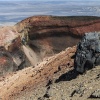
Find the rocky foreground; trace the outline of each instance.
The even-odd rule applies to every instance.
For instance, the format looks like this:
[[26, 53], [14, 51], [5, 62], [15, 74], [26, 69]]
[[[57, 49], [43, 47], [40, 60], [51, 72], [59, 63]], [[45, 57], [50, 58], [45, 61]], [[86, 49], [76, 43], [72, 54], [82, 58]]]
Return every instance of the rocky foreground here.
[[[0, 81], [0, 96], [1, 100], [78, 100], [82, 99], [84, 100], [93, 98], [93, 100], [95, 99], [95, 98], [99, 100], [100, 93], [98, 92], [100, 87], [100, 67], [97, 67], [93, 69], [88, 71], [84, 74], [83, 75], [79, 75], [74, 69], [74, 60], [73, 56], [75, 55], [76, 50], [76, 46], [75, 46], [86, 32], [95, 32], [93, 31], [99, 32], [100, 30], [99, 25], [100, 27], [100, 18], [98, 17], [91, 17], [87, 16], [81, 17], [66, 17], [44, 16], [33, 16], [22, 21], [11, 27], [4, 27], [0, 28], [1, 31], [0, 31], [2, 35], [0, 39], [0, 47], [1, 45], [0, 51], [1, 55], [0, 56], [0, 76], [1, 74]], [[94, 92], [96, 91], [97, 93]]]

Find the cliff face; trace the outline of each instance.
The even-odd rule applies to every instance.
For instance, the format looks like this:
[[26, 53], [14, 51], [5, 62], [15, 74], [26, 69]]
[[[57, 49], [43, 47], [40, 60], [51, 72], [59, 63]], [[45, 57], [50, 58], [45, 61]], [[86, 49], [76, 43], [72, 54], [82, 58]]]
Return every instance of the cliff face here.
[[25, 32], [23, 33], [28, 33], [30, 41], [30, 46], [37, 52], [41, 54], [42, 58], [43, 58], [47, 55], [53, 55], [53, 53], [57, 53], [66, 48], [69, 47], [76, 45], [79, 41], [83, 35], [84, 33], [89, 32], [100, 31], [100, 18], [98, 17], [80, 16], [82, 17], [66, 17], [48, 16], [35, 16], [28, 18], [20, 22], [15, 25], [19, 33]]
[[[87, 32], [100, 31], [99, 24], [100, 26], [100, 19], [99, 17], [85, 16], [70, 17], [66, 17], [50, 16], [35, 16], [28, 18], [16, 24], [18, 28], [19, 31], [23, 31], [21, 30], [29, 32], [29, 35], [32, 40], [32, 36], [34, 38], [38, 37], [37, 38], [41, 35], [41, 37], [48, 36], [53, 34], [57, 35], [55, 34], [62, 34], [64, 33], [72, 35], [70, 34], [73, 33], [71, 34], [82, 35]], [[34, 33], [34, 37], [33, 35]]]
[[0, 27], [0, 48], [1, 46], [4, 47], [7, 51], [11, 52], [12, 51], [16, 48], [17, 48], [21, 45], [21, 41], [19, 35], [19, 34], [13, 26], [12, 27], [8, 27], [4, 26], [6, 27]]

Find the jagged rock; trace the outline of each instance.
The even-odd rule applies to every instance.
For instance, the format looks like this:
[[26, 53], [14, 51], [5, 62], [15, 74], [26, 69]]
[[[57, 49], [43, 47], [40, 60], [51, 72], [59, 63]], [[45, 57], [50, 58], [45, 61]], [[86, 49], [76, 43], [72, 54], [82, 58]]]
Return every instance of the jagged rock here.
[[22, 69], [30, 65], [31, 65], [28, 60], [24, 53], [19, 49], [16, 50], [12, 52], [11, 53], [4, 48], [5, 47], [0, 47], [0, 76], [4, 75], [11, 72], [15, 72], [14, 71]]
[[100, 37], [99, 33], [95, 32], [93, 33], [89, 32], [91, 33], [86, 33], [83, 38], [79, 43], [77, 46], [76, 56], [74, 62], [75, 62], [75, 66], [74, 64], [76, 70], [79, 72], [83, 73], [86, 69], [90, 69], [95, 66], [98, 65], [100, 65]]
[[95, 90], [91, 95], [90, 98], [100, 98], [100, 89]]

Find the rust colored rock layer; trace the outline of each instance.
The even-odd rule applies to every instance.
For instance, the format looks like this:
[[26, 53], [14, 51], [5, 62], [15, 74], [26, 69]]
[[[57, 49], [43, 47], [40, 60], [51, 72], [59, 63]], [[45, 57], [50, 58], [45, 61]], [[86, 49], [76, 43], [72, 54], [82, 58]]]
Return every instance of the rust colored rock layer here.
[[[50, 16], [35, 16], [28, 18], [16, 24], [18, 28], [19, 31], [25, 31], [23, 32], [27, 31], [29, 34], [30, 38], [34, 37], [35, 38], [36, 38], [36, 36], [42, 35], [41, 37], [47, 36], [51, 35], [50, 36], [53, 34], [59, 34], [59, 33], [61, 34], [66, 33], [66, 34], [70, 33], [78, 35], [82, 35], [86, 32], [100, 31], [99, 24], [100, 26], [100, 17], [86, 16], [80, 16], [74, 17], [76, 16], [70, 17], [66, 17]], [[34, 36], [33, 35], [34, 33]]]
[[43, 59], [45, 56], [52, 55], [54, 54], [52, 53], [58, 53], [68, 47], [70, 47], [76, 45], [84, 34], [84, 33], [89, 32], [100, 31], [100, 19], [99, 17], [85, 16], [69, 17], [47, 16], [35, 16], [28, 18], [20, 22], [15, 25], [17, 29], [20, 34], [23, 33], [28, 33], [30, 41], [30, 45], [36, 52], [40, 53]]

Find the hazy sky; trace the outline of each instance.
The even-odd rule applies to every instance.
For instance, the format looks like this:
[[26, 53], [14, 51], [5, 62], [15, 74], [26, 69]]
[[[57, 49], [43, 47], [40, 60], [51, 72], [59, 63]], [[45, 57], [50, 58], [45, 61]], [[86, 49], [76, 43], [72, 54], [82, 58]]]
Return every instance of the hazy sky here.
[[100, 0], [0, 0], [0, 22], [1, 26], [3, 24], [14, 24], [28, 17], [36, 15], [47, 15], [64, 16], [100, 16]]

